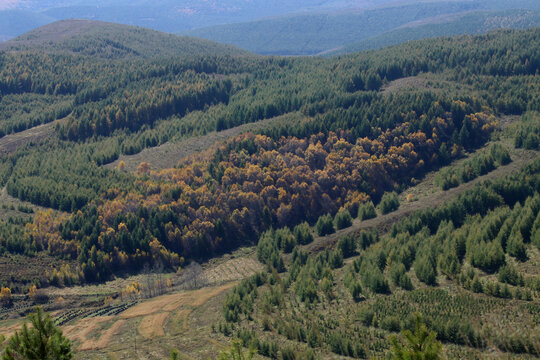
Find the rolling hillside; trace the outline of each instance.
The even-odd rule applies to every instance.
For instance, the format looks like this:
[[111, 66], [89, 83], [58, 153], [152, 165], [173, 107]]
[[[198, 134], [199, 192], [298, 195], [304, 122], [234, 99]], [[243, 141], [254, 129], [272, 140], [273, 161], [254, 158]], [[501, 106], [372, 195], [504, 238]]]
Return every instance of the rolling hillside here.
[[419, 40], [377, 50], [330, 57], [298, 57], [258, 56], [221, 45], [182, 38], [133, 27], [89, 21], [67, 21], [47, 26], [10, 43], [10, 51], [0, 52], [0, 335], [9, 335], [21, 327], [21, 317], [39, 302], [71, 340], [75, 358], [167, 358], [171, 349], [179, 348], [181, 358], [213, 359], [224, 346], [237, 337], [264, 357], [276, 359], [318, 359], [388, 357], [391, 351], [389, 337], [411, 327], [418, 312], [429, 328], [435, 330], [448, 358], [533, 359], [539, 355], [540, 301], [540, 54], [538, 50], [539, 29], [491, 31], [487, 34]]
[[288, 1], [240, 0], [209, 1], [199, 0], [195, 1], [183, 0], [162, 0], [158, 2], [148, 0], [130, 1], [122, 0], [100, 1], [67, 0], [55, 1], [46, 1], [29, 0], [25, 1], [16, 1], [0, 2], [0, 36], [15, 37], [40, 26], [60, 20], [77, 18], [82, 19], [105, 21], [146, 27], [172, 33], [199, 27], [254, 20], [266, 16], [273, 16], [302, 11], [311, 11], [353, 6], [363, 8], [381, 4], [392, 0], [322, 0], [315, 2], [307, 0]]
[[40, 52], [59, 53], [68, 53], [105, 58], [144, 57], [144, 58], [189, 55], [238, 55], [247, 53], [232, 46], [218, 44], [208, 40], [197, 39], [185, 36], [172, 35], [148, 29], [125, 25], [97, 21], [83, 20], [63, 20], [39, 28], [6, 42], [0, 44], [0, 50], [13, 51], [30, 51], [35, 50]]
[[504, 28], [511, 29], [524, 29], [532, 27], [540, 26], [540, 12], [527, 10], [510, 10], [506, 11], [497, 11], [493, 12], [483, 11], [439, 17], [409, 24], [402, 27], [371, 38], [350, 44], [340, 49], [328, 52], [325, 55], [345, 54], [360, 51], [372, 50], [405, 42], [414, 40], [444, 36], [453, 36], [467, 34], [473, 35], [487, 32], [496, 29]]
[[[248, 22], [210, 27], [187, 31], [183, 34], [209, 39], [226, 44], [232, 44], [255, 53], [285, 55], [315, 55], [343, 48], [348, 52], [348, 46], [361, 41], [367, 41], [372, 46], [390, 44], [425, 37], [444, 36], [467, 33], [474, 34], [501, 27], [522, 29], [537, 26], [539, 16], [535, 13], [511, 12], [488, 14], [483, 12], [470, 16], [465, 16], [468, 12], [489, 10], [500, 11], [511, 9], [540, 10], [540, 3], [523, 0], [511, 2], [492, 1], [459, 1], [421, 2], [384, 6], [368, 9], [300, 13]], [[442, 23], [451, 24], [441, 28], [432, 25], [431, 32], [423, 28], [418, 29], [419, 24]], [[369, 48], [365, 45], [351, 46], [350, 50]], [[474, 24], [475, 20], [482, 24]], [[498, 17], [504, 17], [503, 22]]]

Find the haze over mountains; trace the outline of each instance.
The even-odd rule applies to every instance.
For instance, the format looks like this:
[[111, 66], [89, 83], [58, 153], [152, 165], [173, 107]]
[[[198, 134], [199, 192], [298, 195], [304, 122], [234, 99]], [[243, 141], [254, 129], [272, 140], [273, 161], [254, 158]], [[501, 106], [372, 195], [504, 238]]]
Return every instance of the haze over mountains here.
[[232, 44], [253, 52], [263, 54], [296, 55], [313, 55], [337, 51], [346, 52], [379, 48], [384, 46], [427, 37], [448, 36], [468, 33], [475, 34], [499, 28], [523, 29], [540, 25], [540, 2], [525, 1], [446, 1], [420, 2], [401, 4], [390, 4], [368, 9], [353, 9], [295, 14], [242, 23], [202, 28], [184, 32], [186, 34], [228, 44]]
[[177, 56], [188, 55], [236, 55], [247, 54], [247, 52], [232, 46], [219, 44], [208, 40], [170, 34], [144, 28], [92, 20], [64, 20], [43, 26], [6, 42], [0, 43], [0, 50], [11, 51], [30, 51], [35, 50], [48, 53], [68, 53], [108, 59], [115, 58], [140, 58]]
[[177, 1], [169, 0], [157, 1], [142, 0], [134, 1], [118, 0], [104, 1], [100, 0], [94, 1], [81, 0], [69, 1], [62, 0], [54, 1], [37, 1], [1, 0], [0, 5], [0, 40], [11, 38], [38, 27], [58, 20], [74, 18], [107, 21], [131, 25], [143, 26], [166, 32], [178, 32], [193, 28], [253, 20], [267, 16], [273, 16], [304, 11], [317, 11], [354, 6], [364, 8], [391, 2], [391, 0], [325, 0], [313, 1], [303, 0], [291, 1], [279, 0], [273, 1], [257, 0], [191, 1], [185, 0]]
[[199, 37], [225, 44], [230, 44], [255, 53], [278, 55], [309, 55], [346, 53], [354, 51], [373, 49], [406, 41], [428, 37], [483, 33], [498, 28], [523, 29], [540, 25], [540, 3], [534, 0], [492, 1], [451, 0], [447, 1], [357, 0], [284, 1], [242, 0], [210, 1], [176, 1], [168, 0], [153, 2], [147, 0], [131, 1], [120, 0], [106, 1], [29, 1], [5, 0], [0, 2], [0, 41], [5, 41], [46, 24], [65, 19], [78, 19], [95, 20], [140, 26], [166, 32]]

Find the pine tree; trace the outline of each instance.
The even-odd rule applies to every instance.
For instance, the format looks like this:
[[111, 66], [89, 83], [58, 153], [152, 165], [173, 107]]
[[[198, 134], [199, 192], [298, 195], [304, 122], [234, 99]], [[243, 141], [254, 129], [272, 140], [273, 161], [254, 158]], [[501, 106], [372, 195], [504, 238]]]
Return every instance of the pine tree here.
[[45, 315], [42, 309], [38, 307], [35, 312], [28, 315], [31, 325], [30, 329], [25, 323], [20, 333], [18, 331], [10, 338], [1, 360], [68, 360], [73, 357], [70, 340], [63, 336], [62, 331], [56, 327], [54, 323], [48, 314]]
[[[395, 336], [391, 336], [392, 350], [392, 358], [398, 360], [437, 360], [442, 358], [441, 354], [443, 349], [441, 342], [436, 340], [436, 334], [434, 331], [430, 331], [422, 321], [421, 316], [417, 314], [415, 317], [415, 328], [413, 333], [409, 330], [404, 330], [402, 333], [403, 340], [401, 341]], [[405, 344], [402, 343], [404, 339]]]
[[227, 350], [220, 352], [219, 360], [249, 360], [253, 358], [256, 352], [252, 349], [246, 352], [243, 349], [243, 345], [241, 340], [233, 340], [231, 346]]

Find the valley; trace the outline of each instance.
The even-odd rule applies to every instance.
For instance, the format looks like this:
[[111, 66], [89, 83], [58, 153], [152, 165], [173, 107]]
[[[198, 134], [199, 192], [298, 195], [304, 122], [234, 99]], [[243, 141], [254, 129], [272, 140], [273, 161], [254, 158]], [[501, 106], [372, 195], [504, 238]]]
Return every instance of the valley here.
[[381, 358], [396, 356], [395, 343], [421, 323], [431, 331], [442, 358], [532, 359], [540, 355], [540, 214], [540, 81], [539, 28], [494, 31], [487, 34], [420, 40], [378, 50], [330, 57], [283, 57], [254, 55], [236, 47], [117, 24], [76, 20], [52, 24], [5, 44], [0, 53], [0, 242], [0, 353], [8, 355], [15, 345], [3, 339], [20, 330], [25, 317], [40, 305], [64, 334], [75, 359], [214, 359], [235, 344], [255, 350], [257, 358], [290, 359]]

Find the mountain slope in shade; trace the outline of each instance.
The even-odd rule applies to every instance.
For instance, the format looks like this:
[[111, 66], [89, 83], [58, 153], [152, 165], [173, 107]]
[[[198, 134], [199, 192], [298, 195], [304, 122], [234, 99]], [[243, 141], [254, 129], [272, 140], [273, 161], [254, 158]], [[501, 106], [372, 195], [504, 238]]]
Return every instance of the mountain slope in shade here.
[[540, 11], [513, 10], [505, 11], [488, 12], [486, 11], [467, 13], [444, 18], [436, 18], [423, 22], [410, 24], [404, 27], [364, 40], [351, 44], [339, 49], [327, 53], [324, 55], [336, 55], [362, 51], [379, 49], [383, 47], [395, 45], [409, 41], [445, 36], [453, 36], [466, 34], [475, 35], [502, 28], [509, 29], [525, 29], [540, 26]]
[[87, 20], [63, 20], [46, 25], [8, 41], [0, 44], [0, 50], [11, 51], [39, 51], [57, 53], [71, 53], [96, 57], [109, 58], [140, 57], [157, 57], [206, 54], [215, 55], [235, 55], [248, 53], [232, 46], [218, 44], [212, 41], [183, 36], [174, 35], [137, 27], [104, 22]]

